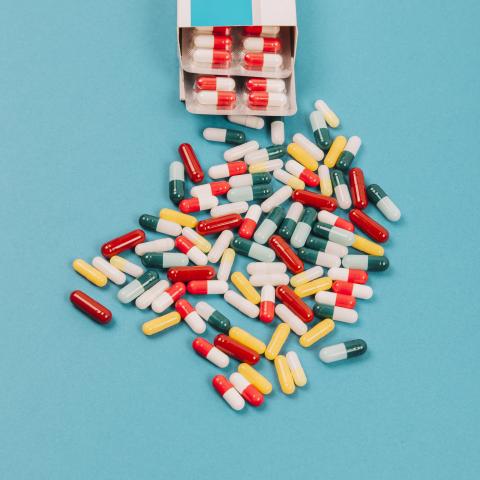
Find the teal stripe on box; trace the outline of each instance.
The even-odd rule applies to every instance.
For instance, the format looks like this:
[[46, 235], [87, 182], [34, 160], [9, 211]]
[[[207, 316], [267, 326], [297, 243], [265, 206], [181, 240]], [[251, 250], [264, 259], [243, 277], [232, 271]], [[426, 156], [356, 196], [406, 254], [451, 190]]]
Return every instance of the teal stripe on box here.
[[228, 1], [222, 0], [191, 0], [191, 26], [219, 26], [242, 25], [251, 25], [253, 21], [252, 14], [252, 0], [232, 0]]

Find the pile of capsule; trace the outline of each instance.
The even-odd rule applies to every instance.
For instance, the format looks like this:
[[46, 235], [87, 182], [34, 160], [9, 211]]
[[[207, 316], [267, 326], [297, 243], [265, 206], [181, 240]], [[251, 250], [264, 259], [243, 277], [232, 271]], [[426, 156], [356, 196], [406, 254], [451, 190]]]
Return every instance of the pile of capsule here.
[[[184, 321], [197, 336], [192, 343], [193, 350], [220, 369], [227, 368], [232, 358], [240, 362], [236, 371], [228, 377], [217, 375], [212, 380], [213, 387], [234, 410], [241, 410], [247, 404], [260, 406], [273, 388], [271, 382], [254, 368], [263, 356], [274, 364], [281, 391], [288, 396], [308, 382], [298, 354], [294, 351], [281, 352], [291, 332], [299, 337], [300, 347], [308, 348], [326, 337], [335, 329], [337, 322], [356, 323], [359, 317], [355, 309], [357, 299], [370, 299], [374, 292], [367, 284], [368, 272], [387, 270], [389, 262], [381, 245], [389, 238], [388, 230], [364, 212], [370, 201], [391, 222], [399, 221], [401, 212], [381, 187], [375, 184], [366, 186], [361, 168], [350, 168], [361, 144], [360, 138], [338, 136], [332, 140], [328, 126], [335, 129], [340, 121], [324, 101], [318, 100], [310, 120], [315, 143], [298, 132], [288, 146], [283, 143], [263, 148], [255, 141], [247, 141], [244, 132], [227, 129], [205, 129], [204, 135], [208, 140], [233, 144], [224, 154], [224, 162], [209, 168], [208, 173], [213, 182], [204, 183], [205, 174], [191, 145], [182, 143], [179, 148], [180, 161], [171, 162], [169, 173], [169, 197], [178, 208], [162, 208], [157, 216], [146, 214], [140, 216], [138, 229], [107, 242], [101, 248], [102, 256], [95, 257], [90, 264], [79, 258], [73, 262], [73, 269], [101, 288], [109, 281], [122, 286], [130, 275], [135, 278], [117, 292], [118, 301], [126, 304], [134, 301], [139, 309], [151, 308], [158, 316], [142, 325], [144, 335], [154, 335]], [[247, 317], [269, 324], [280, 318], [267, 344], [240, 327], [232, 325], [229, 319], [206, 301], [209, 295], [222, 295], [225, 301]], [[344, 342], [320, 348], [319, 357], [323, 362], [330, 363], [359, 356], [367, 351], [367, 343], [361, 339], [348, 339]], [[77, 289], [70, 296], [72, 303], [99, 323], [109, 323], [112, 315], [108, 309]], [[254, 260], [246, 266], [246, 274], [233, 269], [236, 254], [246, 256]], [[119, 255], [130, 248], [139, 256], [142, 266]], [[200, 335], [206, 332], [207, 325], [218, 332], [212, 343]], [[147, 241], [145, 230], [162, 234], [166, 237]], [[210, 217], [199, 220], [191, 214], [207, 210]], [[337, 207], [348, 212], [349, 221], [336, 215]], [[185, 171], [193, 185], [186, 198]], [[194, 305], [186, 298], [187, 294], [203, 298]], [[273, 178], [284, 185], [276, 190], [272, 187]], [[316, 300], [312, 307], [306, 300], [311, 296]], [[161, 279], [158, 272], [166, 270], [166, 279]], [[229, 202], [219, 204], [224, 196]], [[355, 227], [366, 236], [355, 233]]]

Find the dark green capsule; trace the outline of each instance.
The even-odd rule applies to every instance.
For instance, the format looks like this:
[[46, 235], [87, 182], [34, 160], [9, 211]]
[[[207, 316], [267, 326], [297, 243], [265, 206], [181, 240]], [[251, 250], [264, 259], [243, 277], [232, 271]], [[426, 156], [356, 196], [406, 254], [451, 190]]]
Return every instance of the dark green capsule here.
[[265, 173], [255, 173], [251, 174], [252, 180], [252, 185], [267, 184], [271, 183], [272, 177], [268, 172], [263, 172]]
[[266, 148], [266, 149], [268, 156], [268, 160], [271, 160], [280, 158], [284, 157], [287, 153], [287, 146], [285, 145], [273, 145]]
[[314, 315], [318, 318], [322, 319], [329, 318], [333, 319], [334, 313], [334, 309], [335, 307], [331, 305], [320, 304], [316, 304], [313, 308]]
[[171, 162], [169, 172], [169, 196], [173, 203], [177, 204], [184, 199], [185, 195], [185, 179], [184, 166], [180, 161]]
[[315, 141], [318, 147], [322, 149], [323, 151], [327, 151], [330, 147], [332, 142], [329, 131], [327, 127], [326, 123], [322, 115], [319, 111], [315, 111], [311, 113], [310, 118], [311, 126]]
[[231, 324], [227, 317], [225, 317], [222, 313], [217, 310], [215, 310], [209, 317], [205, 319], [208, 324], [218, 331], [227, 334], [231, 328]]
[[166, 252], [164, 253], [147, 253], [141, 257], [141, 261], [146, 267], [153, 268], [167, 268], [181, 266], [187, 266], [189, 261], [187, 256], [185, 254], [173, 252]]
[[327, 248], [329, 241], [324, 238], [317, 237], [312, 235], [308, 236], [308, 237], [304, 246], [311, 249], [324, 252]]
[[147, 214], [144, 214], [140, 216], [139, 221], [140, 226], [145, 229], [151, 231], [157, 231], [157, 226], [160, 219], [158, 219], [160, 218], [155, 216]]
[[352, 340], [344, 342], [347, 354], [347, 358], [351, 358], [362, 355], [363, 354], [367, 351], [367, 344], [364, 340], [360, 339], [355, 339], [357, 340]]
[[283, 238], [288, 241], [291, 237], [294, 231], [297, 224], [297, 222], [290, 218], [286, 217], [283, 221], [278, 231], [278, 234]]
[[342, 171], [337, 169], [333, 169], [330, 173], [332, 182], [334, 188], [338, 186], [345, 185], [346, 183], [343, 172]]
[[299, 248], [297, 253], [300, 258], [306, 262], [311, 264], [316, 265], [317, 257], [319, 252], [315, 250], [309, 248], [301, 247], [303, 248]]
[[225, 138], [225, 143], [230, 144], [238, 145], [246, 142], [246, 136], [244, 132], [238, 130], [226, 129]]
[[330, 237], [330, 233], [332, 230], [332, 226], [328, 224], [321, 222], [317, 222], [313, 225], [312, 232], [313, 234], [319, 237], [326, 238], [324, 239], [330, 240], [329, 235]]
[[268, 215], [264, 218], [271, 221], [277, 225], [278, 226], [281, 224], [285, 217], [286, 213], [284, 208], [280, 206], [277, 206], [267, 214]]
[[376, 256], [368, 255], [368, 270], [371, 271], [383, 271], [388, 269], [389, 267], [389, 261], [387, 257], [383, 256]]
[[336, 164], [337, 168], [345, 172], [349, 170], [352, 163], [357, 154], [362, 142], [361, 141], [360, 137], [356, 136], [351, 136], [348, 140], [344, 150], [341, 154]]
[[375, 184], [371, 184], [366, 188], [368, 199], [376, 205], [379, 201], [388, 196], [385, 192], [379, 185]]
[[310, 207], [305, 207], [300, 222], [306, 223], [306, 224], [311, 226], [314, 222], [317, 216], [317, 212], [314, 208]]

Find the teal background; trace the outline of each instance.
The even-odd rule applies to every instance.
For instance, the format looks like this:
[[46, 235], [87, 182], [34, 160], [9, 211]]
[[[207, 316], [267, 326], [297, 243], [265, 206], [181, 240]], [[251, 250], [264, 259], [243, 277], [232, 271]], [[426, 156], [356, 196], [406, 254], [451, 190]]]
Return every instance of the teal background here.
[[[339, 133], [360, 135], [365, 142], [357, 161], [371, 181], [380, 183], [402, 209], [405, 217], [398, 225], [389, 225], [392, 238], [386, 250], [393, 267], [384, 274], [371, 275], [376, 298], [359, 306], [360, 320], [356, 326], [340, 325], [324, 344], [360, 337], [368, 342], [370, 350], [364, 358], [328, 367], [318, 361], [318, 345], [304, 352], [292, 337], [288, 345], [300, 353], [310, 384], [290, 398], [280, 395], [271, 366], [263, 362], [262, 371], [275, 383], [275, 392], [261, 409], [234, 414], [208, 385], [216, 369], [193, 354], [189, 345], [193, 336], [184, 325], [151, 339], [142, 335], [140, 325], [154, 315], [121, 305], [114, 298], [117, 288], [96, 289], [73, 272], [69, 263], [78, 256], [91, 260], [103, 242], [136, 226], [137, 217], [168, 205], [166, 169], [180, 142], [192, 142], [204, 166], [220, 163], [224, 146], [207, 144], [201, 137], [202, 127], [228, 125], [223, 119], [189, 115], [178, 100], [175, 3], [156, 0], [43, 0], [0, 0], [0, 175], [2, 242], [0, 361], [0, 478], [7, 480], [38, 479], [265, 478], [476, 479], [480, 465], [478, 431], [478, 237], [478, 182], [480, 167], [476, 145], [479, 129], [479, 3], [473, 0], [404, 2], [325, 0], [298, 1], [299, 40], [297, 65], [298, 115], [287, 120], [287, 132], [309, 134], [307, 118], [315, 98], [325, 98], [343, 120]], [[95, 325], [70, 306], [67, 294], [78, 287], [110, 306], [116, 319], [108, 329]], [[268, 340], [268, 327], [239, 316], [219, 300], [214, 302], [237, 324]], [[267, 142], [265, 134], [248, 132], [248, 137]]]
[[232, 25], [252, 25], [252, 0], [235, 0], [235, 8], [225, 8], [225, 0], [191, 0], [191, 26], [209, 26], [213, 25], [217, 26]]

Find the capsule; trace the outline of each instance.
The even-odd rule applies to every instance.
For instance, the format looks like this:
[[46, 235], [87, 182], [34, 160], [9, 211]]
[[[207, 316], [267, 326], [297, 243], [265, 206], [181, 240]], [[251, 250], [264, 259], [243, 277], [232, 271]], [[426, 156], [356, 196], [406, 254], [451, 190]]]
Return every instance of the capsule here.
[[231, 327], [230, 321], [220, 312], [207, 303], [202, 301], [196, 304], [195, 308], [198, 314], [212, 327], [218, 331], [223, 333], [228, 334]]
[[312, 131], [314, 135], [315, 142], [319, 148], [325, 152], [330, 148], [331, 142], [331, 138], [325, 120], [322, 115], [319, 111], [315, 111], [310, 114], [310, 120]]
[[185, 322], [191, 328], [193, 332], [197, 334], [203, 334], [206, 330], [206, 325], [203, 319], [199, 315], [190, 303], [186, 299], [181, 298], [175, 302], [175, 310], [179, 313], [181, 317]]
[[231, 214], [218, 217], [214, 217], [202, 220], [197, 224], [196, 230], [199, 234], [204, 235], [209, 235], [219, 233], [225, 230], [231, 230], [236, 228], [240, 226], [243, 220], [239, 214]]
[[230, 275], [233, 265], [235, 257], [235, 252], [232, 248], [227, 248], [223, 252], [218, 270], [217, 277], [218, 280], [228, 282]]
[[167, 289], [158, 297], [153, 301], [152, 306], [152, 310], [157, 313], [161, 313], [167, 309], [168, 307], [172, 305], [180, 298], [186, 293], [186, 285], [182, 282], [177, 282]]
[[290, 244], [295, 248], [300, 248], [304, 246], [310, 233], [312, 229], [312, 226], [315, 221], [317, 214], [316, 210], [311, 207], [306, 207], [300, 220], [297, 224], [293, 233], [290, 240]]
[[348, 248], [345, 246], [326, 240], [326, 239], [310, 235], [307, 239], [305, 243], [305, 247], [308, 248], [319, 251], [324, 252], [328, 254], [334, 255], [342, 258], [348, 254]]
[[333, 141], [324, 159], [324, 165], [331, 169], [335, 167], [341, 154], [345, 147], [347, 143], [347, 139], [343, 136], [337, 136]]
[[214, 280], [193, 280], [188, 282], [186, 286], [188, 293], [196, 295], [201, 295], [224, 294], [228, 289], [228, 284], [226, 281]]
[[232, 177], [229, 181], [229, 185], [233, 188], [250, 186], [263, 184], [267, 184], [271, 182], [271, 175], [268, 173], [257, 173], [253, 174], [245, 174]]
[[237, 252], [242, 255], [252, 258], [261, 262], [273, 262], [275, 259], [275, 252], [270, 248], [264, 246], [252, 241], [239, 237], [234, 237], [231, 243], [231, 247]]
[[248, 301], [255, 305], [259, 305], [261, 298], [257, 291], [248, 280], [243, 273], [237, 271], [232, 274], [230, 279], [233, 284]]
[[290, 284], [295, 288], [305, 284], [322, 277], [324, 273], [324, 269], [320, 266], [315, 266], [311, 268], [291, 277], [290, 280]]
[[101, 250], [102, 255], [108, 259], [114, 256], [119, 254], [124, 251], [129, 250], [134, 248], [137, 244], [145, 242], [145, 233], [142, 229], [137, 229], [107, 242], [102, 245]]
[[[265, 69], [265, 70], [274, 69], [280, 68], [283, 62], [283, 59], [281, 55], [277, 53], [249, 52], [244, 55], [243, 59], [244, 65], [246, 69], [256, 70], [260, 70]], [[269, 93], [267, 92], [252, 92], [255, 93]]]
[[213, 68], [227, 67], [231, 61], [232, 57], [231, 51], [217, 49], [195, 48], [193, 51], [193, 60], [195, 63], [206, 64], [210, 65]]
[[316, 304], [313, 308], [314, 313], [316, 317], [322, 319], [329, 318], [335, 321], [339, 321], [352, 324], [357, 322], [358, 318], [358, 314], [355, 310], [347, 308], [334, 306], [330, 305], [320, 304]]
[[330, 171], [328, 167], [324, 165], [320, 165], [318, 170], [318, 174], [320, 187], [320, 191], [322, 195], [330, 197], [333, 193], [333, 187], [330, 174]]
[[224, 178], [244, 174], [247, 170], [247, 164], [242, 161], [238, 161], [225, 164], [216, 165], [209, 168], [208, 173], [211, 178], [214, 179]]
[[262, 202], [261, 207], [263, 212], [266, 213], [270, 212], [274, 208], [282, 204], [288, 200], [292, 194], [292, 188], [286, 185], [275, 192], [268, 198]]
[[212, 379], [212, 384], [214, 388], [217, 392], [234, 411], [239, 411], [243, 409], [245, 405], [245, 401], [239, 393], [229, 381], [222, 375], [217, 375]]
[[260, 274], [255, 274], [250, 277], [250, 282], [253, 286], [257, 287], [270, 286], [274, 286], [285, 285], [289, 283], [289, 278], [287, 274], [283, 273], [258, 273]]
[[282, 224], [279, 229], [278, 234], [286, 240], [290, 240], [296, 225], [303, 213], [303, 206], [300, 202], [295, 202], [291, 204], [291, 205]]
[[281, 207], [276, 207], [271, 211], [270, 211], [258, 227], [253, 237], [256, 242], [260, 244], [265, 244], [268, 240], [275, 232], [282, 222], [286, 214], [285, 210]]
[[355, 234], [354, 237], [354, 241], [351, 246], [355, 249], [360, 251], [366, 254], [376, 256], [384, 256], [384, 248], [376, 243], [368, 239]]
[[117, 296], [118, 300], [122, 303], [126, 304], [131, 302], [154, 285], [159, 281], [158, 273], [153, 271], [146, 271], [143, 275], [132, 281], [118, 291]]
[[190, 240], [193, 243], [204, 253], [208, 253], [212, 247], [211, 243], [207, 240], [201, 235], [194, 230], [188, 227], [183, 227], [182, 232], [183, 236]]
[[[263, 200], [271, 196], [273, 191], [271, 185], [267, 184], [261, 184], [257, 185], [240, 187], [233, 188], [228, 192], [227, 197], [230, 202], [240, 202], [247, 201], [245, 202]], [[235, 212], [238, 213], [244, 213], [242, 212]], [[248, 204], [247, 207], [248, 210]]]
[[268, 242], [269, 246], [282, 261], [292, 273], [296, 274], [304, 270], [304, 264], [302, 260], [297, 255], [283, 238], [278, 235], [273, 235]]
[[[246, 37], [243, 42], [243, 48], [248, 51], [255, 52], [259, 52], [276, 53], [281, 50], [281, 43], [279, 39], [277, 38], [266, 37], [268, 38], [260, 37]], [[267, 80], [265, 79], [256, 79], [259, 80]]]
[[198, 48], [205, 48], [210, 49], [232, 51], [232, 36], [216, 35], [194, 35], [194, 46]]
[[357, 284], [351, 282], [339, 281], [335, 281], [332, 286], [332, 290], [337, 293], [349, 295], [362, 299], [370, 299], [373, 295], [373, 291], [371, 287], [365, 285]]
[[248, 153], [258, 150], [260, 147], [258, 142], [254, 140], [238, 145], [229, 149], [224, 152], [224, 160], [227, 162], [232, 162], [237, 161], [244, 158]]
[[112, 256], [109, 260], [112, 265], [119, 270], [127, 274], [136, 278], [140, 276], [144, 273], [144, 269], [138, 265], [125, 259], [125, 258], [118, 256]]
[[155, 284], [149, 289], [136, 298], [135, 303], [136, 307], [142, 310], [146, 309], [146, 308], [150, 307], [154, 300], [170, 286], [169, 282], [165, 280], [161, 280]]
[[259, 316], [259, 320], [265, 323], [270, 323], [273, 321], [275, 313], [275, 291], [273, 285], [263, 285], [261, 292], [261, 298]]
[[307, 348], [311, 346], [323, 338], [330, 333], [335, 329], [335, 322], [331, 319], [328, 318], [323, 320], [317, 324], [300, 337], [299, 342], [302, 347]]
[[167, 274], [168, 279], [173, 283], [178, 282], [186, 282], [196, 280], [210, 280], [214, 278], [216, 274], [216, 272], [214, 268], [210, 266], [181, 266], [179, 267], [173, 267], [168, 269]]
[[249, 128], [258, 129], [262, 129], [265, 123], [263, 118], [257, 116], [243, 115], [230, 115], [226, 117], [231, 123], [238, 124]]
[[302, 365], [298, 356], [295, 351], [289, 351], [286, 355], [287, 362], [293, 378], [295, 385], [301, 387], [305, 386], [307, 383], [307, 378]]
[[303, 181], [307, 185], [311, 187], [315, 187], [319, 185], [320, 180], [318, 176], [313, 172], [294, 160], [288, 160], [285, 165], [285, 169], [291, 174]]
[[348, 171], [349, 176], [350, 190], [353, 205], [354, 207], [361, 210], [366, 208], [368, 204], [368, 199], [366, 191], [365, 182], [363, 172], [360, 168], [354, 168]]
[[195, 27], [195, 32], [198, 33], [208, 34], [219, 35], [230, 35], [231, 30], [231, 26], [209, 26], [207, 27]]
[[180, 224], [167, 220], [161, 219], [156, 216], [145, 214], [139, 217], [139, 223], [144, 229], [172, 236], [177, 236], [181, 234], [182, 228]]
[[254, 336], [242, 329], [238, 327], [232, 327], [228, 333], [229, 337], [233, 339], [239, 343], [249, 348], [257, 353], [261, 356], [265, 351], [266, 347], [265, 343], [260, 340]]
[[243, 35], [260, 36], [275, 36], [279, 34], [280, 30], [280, 26], [243, 26]]
[[204, 177], [204, 173], [199, 162], [197, 157], [191, 145], [187, 143], [184, 143], [179, 146], [178, 151], [181, 158], [185, 167], [186, 172], [190, 179], [194, 183], [199, 183], [203, 181]]
[[315, 296], [315, 301], [320, 304], [329, 305], [338, 307], [354, 309], [356, 302], [356, 298], [350, 295], [338, 294], [334, 292], [319, 291]]
[[303, 247], [298, 250], [298, 256], [304, 261], [314, 265], [317, 265], [328, 268], [340, 267], [341, 263], [340, 257], [320, 251], [315, 250], [308, 248]]
[[180, 323], [181, 319], [180, 314], [175, 311], [153, 319], [142, 324], [142, 330], [145, 335], [150, 336], [172, 327]]
[[318, 162], [322, 161], [324, 157], [324, 153], [316, 144], [312, 142], [301, 133], [296, 133], [293, 137], [293, 142], [298, 145], [304, 150], [312, 157]]
[[330, 290], [332, 286], [332, 280], [327, 277], [322, 277], [307, 283], [295, 288], [295, 294], [302, 298], [314, 295], [319, 292], [322, 291]]
[[319, 222], [340, 228], [352, 232], [354, 231], [354, 225], [346, 220], [332, 213], [325, 210], [321, 210], [318, 214], [317, 218]]
[[[285, 123], [282, 117], [273, 117], [270, 124], [271, 139], [272, 145], [281, 145], [285, 143]], [[271, 78], [267, 80], [272, 80]], [[278, 81], [279, 79], [275, 79]]]
[[272, 335], [271, 339], [266, 348], [265, 353], [265, 357], [269, 360], [274, 360], [279, 354], [283, 346], [287, 340], [291, 330], [289, 326], [285, 323], [280, 323], [276, 328]]
[[290, 143], [287, 148], [288, 154], [296, 160], [300, 164], [307, 169], [311, 171], [316, 171], [318, 168], [318, 161], [299, 145], [295, 143]]
[[244, 132], [237, 130], [218, 128], [205, 128], [203, 131], [203, 136], [206, 140], [211, 141], [230, 144], [237, 145], [245, 143], [246, 139]]
[[252, 262], [247, 265], [246, 269], [249, 275], [266, 274], [282, 274], [286, 272], [287, 268], [285, 264], [280, 262]]
[[106, 275], [99, 270], [83, 260], [77, 258], [72, 262], [72, 266], [74, 270], [85, 278], [93, 284], [99, 287], [104, 287], [108, 283], [108, 279]]
[[357, 339], [325, 347], [320, 350], [319, 355], [320, 359], [325, 363], [330, 363], [355, 357], [364, 354], [367, 350], [367, 345], [365, 341], [360, 339]]
[[251, 92], [248, 96], [248, 104], [249, 108], [256, 110], [265, 110], [269, 108], [277, 108], [286, 107], [288, 102], [288, 96], [284, 93], [258, 92]]
[[270, 394], [272, 391], [272, 384], [262, 375], [253, 368], [253, 367], [246, 363], [241, 363], [238, 367], [238, 372], [250, 382], [258, 391], [264, 395]]
[[247, 165], [251, 165], [276, 159], [281, 158], [285, 155], [287, 151], [287, 147], [284, 145], [273, 145], [268, 147], [256, 150], [252, 152], [246, 154], [244, 159]]
[[300, 190], [305, 189], [305, 182], [294, 176], [282, 169], [278, 169], [273, 172], [274, 178], [278, 181], [290, 187], [294, 190]]
[[313, 226], [312, 231], [314, 235], [324, 238], [338, 244], [346, 246], [350, 246], [354, 243], [355, 239], [355, 235], [353, 232], [334, 226], [321, 222], [316, 222]]
[[196, 79], [195, 86], [195, 90], [205, 90], [228, 91], [234, 91], [236, 86], [235, 80], [231, 77], [211, 76], [201, 76]]
[[147, 267], [154, 268], [163, 268], [178, 267], [187, 266], [189, 262], [189, 258], [185, 254], [177, 253], [173, 253], [167, 252], [165, 253], [148, 253], [142, 256], [141, 260], [143, 264]]
[[262, 212], [259, 205], [254, 204], [250, 206], [248, 210], [238, 231], [239, 236], [246, 239], [251, 239], [254, 234], [256, 228]]
[[[236, 201], [229, 203], [225, 204], [212, 208], [210, 213], [213, 218], [220, 217], [224, 217], [228, 215], [236, 214], [240, 214], [246, 212], [249, 207], [247, 201]], [[229, 194], [234, 190], [239, 190], [237, 189], [231, 189]], [[249, 187], [241, 187], [244, 188], [251, 188]]]
[[401, 216], [401, 212], [395, 204], [380, 186], [376, 184], [372, 184], [367, 187], [367, 195], [369, 199], [380, 211], [389, 221], [394, 222], [400, 220]]
[[310, 206], [318, 210], [326, 210], [332, 212], [336, 210], [337, 206], [337, 201], [333, 198], [327, 196], [304, 190], [295, 190], [292, 195], [292, 200], [298, 202], [302, 203], [303, 205]]
[[328, 125], [332, 128], [336, 128], [340, 125], [340, 121], [338, 117], [331, 109], [324, 100], [319, 99], [315, 103], [315, 107], [322, 115]]
[[126, 275], [120, 270], [110, 263], [103, 258], [98, 256], [93, 258], [92, 263], [93, 267], [102, 273], [110, 280], [116, 284], [121, 285], [126, 282]]
[[332, 268], [328, 270], [328, 275], [332, 280], [336, 280], [354, 283], [359, 284], [365, 284], [368, 280], [368, 274], [365, 270], [342, 268]]
[[264, 401], [264, 397], [244, 376], [237, 372], [235, 372], [230, 375], [230, 381], [235, 388], [250, 405], [257, 407], [261, 405]]
[[168, 208], [164, 208], [160, 210], [159, 215], [160, 219], [166, 220], [177, 224], [183, 226], [181, 227], [186, 227], [195, 228], [198, 222], [196, 218], [190, 215], [185, 214]]
[[348, 140], [344, 148], [342, 153], [340, 155], [336, 164], [337, 168], [345, 172], [349, 170], [352, 163], [354, 159], [357, 154], [362, 143], [360, 137], [356, 136], [351, 136]]
[[274, 363], [280, 387], [283, 393], [287, 395], [292, 395], [295, 391], [295, 385], [293, 377], [287, 362], [286, 357], [282, 355], [279, 355], [275, 358]]
[[286, 324], [287, 324], [294, 333], [299, 336], [303, 335], [307, 331], [308, 327], [297, 315], [284, 304], [281, 303], [276, 305], [275, 310], [276, 315]]
[[248, 169], [249, 173], [253, 174], [256, 173], [261, 173], [272, 172], [283, 167], [283, 161], [280, 159], [276, 159], [270, 161], [258, 163], [249, 166]]
[[214, 245], [208, 255], [208, 260], [212, 263], [217, 263], [221, 258], [226, 249], [229, 247], [230, 243], [233, 238], [233, 233], [228, 230], [224, 230], [219, 236], [215, 242]]
[[362, 255], [348, 255], [342, 259], [342, 264], [344, 268], [353, 269], [373, 271], [383, 271], [389, 269], [389, 262], [388, 258], [384, 256]]
[[208, 261], [207, 256], [185, 236], [181, 235], [175, 239], [175, 246], [179, 251], [187, 256], [194, 264], [202, 266], [207, 265]]
[[251, 318], [257, 318], [259, 314], [259, 307], [248, 300], [236, 292], [232, 290], [228, 290], [224, 295], [225, 301], [234, 307], [242, 313], [247, 316]]
[[348, 186], [345, 181], [343, 173], [339, 170], [333, 169], [331, 172], [332, 183], [334, 188], [335, 195], [337, 199], [338, 206], [342, 209], [347, 210], [352, 207], [352, 202]]
[[196, 186], [192, 188], [190, 192], [193, 197], [203, 198], [208, 198], [213, 196], [217, 197], [218, 196], [226, 195], [230, 188], [230, 183], [227, 181], [218, 181]]
[[284, 92], [286, 88], [284, 79], [262, 78], [249, 78], [245, 83], [245, 87], [248, 92], [258, 91], [269, 92], [274, 92], [279, 93]]
[[361, 210], [354, 209], [349, 212], [349, 216], [353, 224], [354, 224], [363, 232], [371, 238], [376, 241], [382, 243], [387, 241], [389, 237], [389, 233], [387, 229], [382, 226]]
[[142, 256], [148, 253], [161, 253], [171, 251], [175, 247], [175, 243], [173, 239], [169, 238], [164, 238], [138, 244], [135, 248], [135, 252], [138, 256]]
[[184, 166], [181, 162], [177, 161], [170, 162], [169, 173], [169, 196], [171, 200], [174, 204], [178, 204], [185, 196], [185, 170]]
[[251, 365], [257, 364], [260, 359], [259, 354], [230, 337], [224, 334], [220, 334], [215, 337], [214, 342], [215, 347], [216, 347], [229, 356], [239, 361]]
[[201, 337], [197, 337], [192, 343], [192, 347], [197, 354], [206, 359], [216, 366], [220, 368], [226, 368], [229, 364], [229, 357], [205, 339]]
[[110, 310], [83, 292], [79, 290], [74, 290], [70, 295], [70, 300], [73, 305], [78, 309], [84, 313], [97, 323], [102, 324], [108, 324], [112, 318], [112, 314]]
[[296, 315], [304, 322], [307, 323], [311, 322], [313, 320], [314, 316], [312, 309], [299, 297], [295, 294], [293, 290], [286, 285], [282, 285], [277, 287], [275, 292], [278, 299], [283, 303]]

